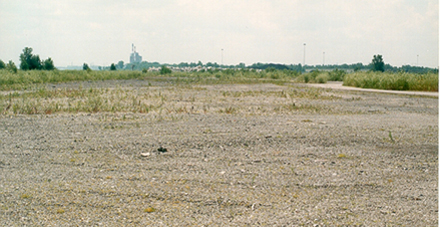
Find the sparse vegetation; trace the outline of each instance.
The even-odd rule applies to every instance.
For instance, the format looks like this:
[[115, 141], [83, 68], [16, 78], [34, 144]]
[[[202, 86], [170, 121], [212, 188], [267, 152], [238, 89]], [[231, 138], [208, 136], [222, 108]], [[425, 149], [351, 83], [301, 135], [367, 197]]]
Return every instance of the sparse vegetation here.
[[[57, 84], [33, 84], [28, 90], [0, 91], [1, 132], [0, 167], [6, 173], [1, 179], [0, 218], [6, 226], [22, 225], [81, 226], [99, 225], [106, 226], [195, 226], [199, 225], [218, 226], [225, 225], [250, 226], [256, 223], [271, 226], [303, 224], [307, 226], [368, 225], [374, 226], [378, 223], [411, 224], [418, 226], [437, 224], [437, 194], [435, 188], [438, 169], [438, 100], [424, 97], [417, 98], [406, 96], [324, 89], [289, 83], [291, 77], [281, 71], [270, 71], [263, 74], [244, 71], [234, 72], [175, 73], [171, 76], [161, 76], [159, 72], [151, 73], [111, 71], [99, 72], [73, 71], [71, 76], [110, 76], [107, 78], [137, 76], [137, 80], [80, 82]], [[31, 78], [48, 78], [60, 72], [19, 71], [16, 77], [27, 75]], [[371, 105], [388, 107], [387, 112], [369, 112]], [[57, 77], [66, 77], [70, 71], [63, 71]], [[396, 199], [396, 190], [400, 199]]]

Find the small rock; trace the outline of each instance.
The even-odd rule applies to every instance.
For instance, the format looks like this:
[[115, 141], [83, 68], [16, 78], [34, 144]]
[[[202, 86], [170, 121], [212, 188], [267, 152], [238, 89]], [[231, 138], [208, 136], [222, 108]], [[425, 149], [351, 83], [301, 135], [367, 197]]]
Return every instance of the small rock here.
[[167, 149], [162, 147], [162, 146], [157, 149], [157, 150], [162, 153], [168, 152], [167, 151]]
[[148, 151], [147, 153], [141, 153], [142, 158], [143, 157], [147, 157], [151, 155]]

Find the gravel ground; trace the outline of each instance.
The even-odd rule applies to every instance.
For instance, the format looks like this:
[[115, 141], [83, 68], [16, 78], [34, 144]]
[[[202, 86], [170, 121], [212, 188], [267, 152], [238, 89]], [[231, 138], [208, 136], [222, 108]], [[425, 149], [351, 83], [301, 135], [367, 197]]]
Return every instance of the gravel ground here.
[[[171, 83], [124, 82], [97, 82], [90, 86], [109, 88], [135, 89], [140, 93], [157, 89], [167, 95], [164, 110], [173, 107], [182, 111], [154, 111], [145, 114], [133, 113], [65, 113], [29, 115], [4, 114], [0, 116], [0, 225], [5, 226], [294, 226], [438, 226], [438, 98], [419, 96], [375, 93], [265, 84], [247, 85], [209, 85], [177, 90]], [[74, 84], [53, 85], [53, 90], [63, 86], [78, 86]], [[300, 95], [306, 88], [308, 96]]]

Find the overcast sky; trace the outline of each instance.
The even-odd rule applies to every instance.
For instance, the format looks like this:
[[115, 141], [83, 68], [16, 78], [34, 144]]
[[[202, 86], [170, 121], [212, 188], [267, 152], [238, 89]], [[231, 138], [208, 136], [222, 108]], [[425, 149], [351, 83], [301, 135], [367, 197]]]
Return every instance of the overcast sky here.
[[94, 65], [108, 65], [122, 60], [128, 62], [133, 42], [144, 61], [166, 63], [195, 62], [199, 61], [221, 63], [223, 49], [223, 64], [235, 64], [242, 62], [247, 65], [258, 62], [292, 64], [303, 63], [304, 51], [304, 43], [306, 43], [306, 65], [323, 64], [325, 51], [325, 64], [362, 63], [369, 64], [374, 54], [382, 54], [385, 62], [397, 66], [406, 64], [417, 65], [417, 54], [420, 66], [439, 67], [439, 6], [437, 0], [262, 0], [146, 0], [142, 1], [126, 0], [0, 0], [0, 59], [4, 61], [13, 60], [18, 66], [19, 56], [24, 47], [31, 47], [43, 60], [51, 56], [56, 66], [81, 65], [85, 62]]

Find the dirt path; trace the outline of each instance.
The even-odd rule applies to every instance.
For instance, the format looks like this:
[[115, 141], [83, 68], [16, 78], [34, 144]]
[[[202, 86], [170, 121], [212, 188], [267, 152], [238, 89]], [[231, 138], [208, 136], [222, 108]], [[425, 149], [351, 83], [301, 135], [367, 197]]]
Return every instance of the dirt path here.
[[373, 89], [369, 89], [353, 87], [343, 86], [342, 84], [344, 83], [340, 82], [335, 82], [331, 81], [324, 84], [307, 84], [307, 85], [312, 87], [327, 88], [343, 90], [363, 91], [368, 92], [386, 93], [393, 94], [401, 94], [414, 95], [427, 96], [438, 97], [440, 93], [436, 92], [429, 92], [409, 91], [401, 91], [387, 90]]

